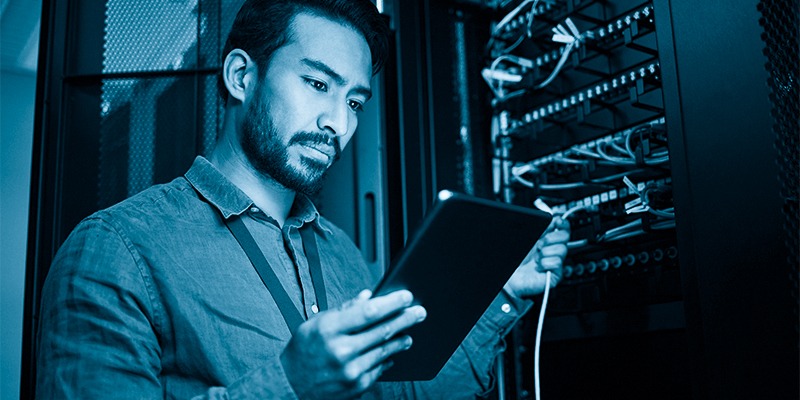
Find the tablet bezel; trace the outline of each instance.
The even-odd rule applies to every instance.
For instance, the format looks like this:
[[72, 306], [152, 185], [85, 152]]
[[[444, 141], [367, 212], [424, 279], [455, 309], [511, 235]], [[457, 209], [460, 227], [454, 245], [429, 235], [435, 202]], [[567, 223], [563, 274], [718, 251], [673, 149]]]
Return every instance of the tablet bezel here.
[[431, 380], [435, 377], [500, 291], [505, 283], [549, 225], [552, 217], [541, 211], [479, 198], [449, 191], [441, 191], [430, 211], [374, 291], [374, 297], [402, 289], [414, 292], [415, 304], [422, 304], [428, 312], [426, 320], [404, 332], [412, 337], [414, 343], [411, 348], [392, 357], [394, 365], [382, 374], [380, 381], [393, 381]]

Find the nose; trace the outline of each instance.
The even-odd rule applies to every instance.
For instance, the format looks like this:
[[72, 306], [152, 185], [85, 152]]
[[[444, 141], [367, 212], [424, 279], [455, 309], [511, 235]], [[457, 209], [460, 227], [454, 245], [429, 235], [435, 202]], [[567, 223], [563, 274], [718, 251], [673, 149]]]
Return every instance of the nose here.
[[350, 114], [346, 102], [341, 102], [344, 104], [333, 104], [320, 114], [318, 121], [318, 127], [323, 130], [335, 136], [344, 136], [347, 134]]

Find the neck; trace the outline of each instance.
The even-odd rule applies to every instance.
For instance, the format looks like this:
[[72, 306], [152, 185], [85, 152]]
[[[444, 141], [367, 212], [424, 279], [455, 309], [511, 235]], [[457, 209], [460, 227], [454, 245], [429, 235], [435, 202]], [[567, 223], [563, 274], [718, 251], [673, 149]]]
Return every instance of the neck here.
[[297, 193], [284, 187], [270, 177], [255, 170], [237, 143], [232, 142], [229, 135], [225, 135], [209, 157], [209, 161], [236, 186], [246, 194], [253, 201], [255, 205], [283, 226], [288, 216]]

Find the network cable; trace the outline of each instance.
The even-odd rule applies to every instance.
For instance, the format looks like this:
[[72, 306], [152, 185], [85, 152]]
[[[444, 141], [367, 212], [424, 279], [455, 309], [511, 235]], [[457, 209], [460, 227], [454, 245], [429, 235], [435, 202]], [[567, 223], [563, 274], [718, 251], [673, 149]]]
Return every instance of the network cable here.
[[491, 49], [495, 39], [500, 33], [503, 28], [528, 5], [532, 3], [530, 12], [527, 17], [527, 22], [526, 33], [521, 35], [512, 45], [500, 51], [499, 54], [505, 54], [509, 53], [519, 46], [526, 36], [531, 37], [531, 27], [536, 8], [539, 0], [524, 0], [503, 18], [498, 23], [491, 34], [490, 39], [487, 45], [487, 49]]
[[[506, 49], [497, 57], [492, 61], [491, 66], [483, 71], [482, 75], [492, 89], [498, 99], [502, 101], [507, 99], [524, 93], [526, 89], [521, 89], [513, 92], [513, 96], [503, 94], [501, 87], [504, 82], [520, 83], [523, 79], [522, 75], [513, 73], [498, 72], [497, 68], [502, 61], [508, 61], [513, 62], [524, 68], [533, 68], [535, 64], [532, 60], [525, 59], [521, 57], [517, 57], [507, 54], [522, 42], [525, 36], [523, 34], [513, 45]], [[541, 89], [552, 83], [562, 69], [570, 55], [573, 48], [578, 47], [584, 38], [570, 18], [567, 18], [564, 22], [566, 28], [561, 23], [552, 28], [553, 34], [552, 41], [565, 44], [561, 49], [559, 60], [548, 77], [541, 82], [532, 86], [533, 89]], [[530, 37], [530, 25], [533, 13], [532, 11], [529, 18], [529, 25], [528, 32]], [[497, 81], [497, 88], [491, 81]], [[501, 20], [501, 25], [505, 22]]]
[[[537, 400], [541, 399], [540, 390], [540, 356], [541, 338], [545, 313], [549, 296], [549, 291], [551, 283], [551, 271], [546, 271], [544, 293], [537, 326], [534, 351], [534, 370], [535, 396]], [[585, 209], [593, 208], [594, 206], [579, 205], [572, 208], [561, 214], [561, 218], [565, 220], [577, 211]], [[556, 214], [541, 198], [537, 198], [534, 204], [539, 209], [552, 215]]]
[[540, 190], [565, 190], [583, 187], [591, 185], [606, 185], [610, 182], [624, 177], [629, 174], [636, 174], [646, 171], [643, 169], [638, 169], [608, 176], [579, 182], [575, 182], [548, 184], [537, 184], [522, 177], [523, 174], [530, 172], [537, 172], [536, 168], [532, 167], [528, 164], [523, 164], [525, 165], [512, 167], [512, 175], [515, 180], [526, 187], [533, 188], [537, 188]]

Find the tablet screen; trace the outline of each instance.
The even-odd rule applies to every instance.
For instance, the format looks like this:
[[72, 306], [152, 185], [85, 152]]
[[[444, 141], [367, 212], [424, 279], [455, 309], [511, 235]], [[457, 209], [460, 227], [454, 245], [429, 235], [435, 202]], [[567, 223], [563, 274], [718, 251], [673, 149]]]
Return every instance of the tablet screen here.
[[428, 314], [426, 320], [406, 331], [413, 339], [414, 343], [410, 349], [393, 356], [394, 365], [382, 374], [380, 380], [389, 381], [429, 380], [434, 378], [501, 290], [503, 286], [550, 223], [551, 216], [544, 212], [442, 190], [434, 205], [416, 232], [410, 237], [406, 247], [394, 261], [374, 292], [376, 296], [407, 288], [414, 294], [416, 303], [424, 306]]

